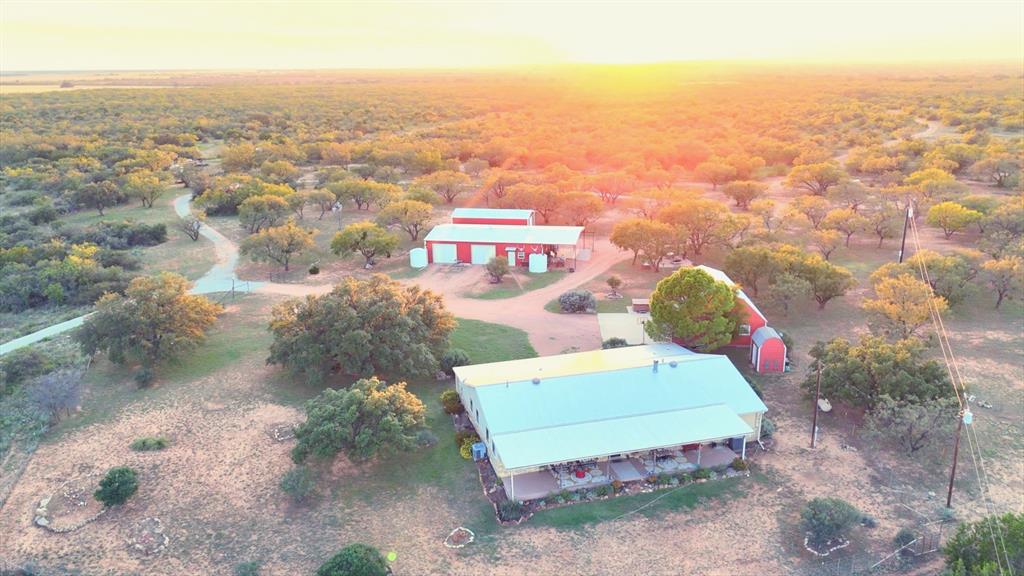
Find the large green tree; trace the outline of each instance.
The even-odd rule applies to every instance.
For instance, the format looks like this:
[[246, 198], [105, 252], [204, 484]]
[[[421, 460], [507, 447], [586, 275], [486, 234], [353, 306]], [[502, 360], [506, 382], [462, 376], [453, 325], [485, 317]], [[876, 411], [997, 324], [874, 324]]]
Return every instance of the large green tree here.
[[870, 412], [864, 426], [864, 434], [870, 440], [880, 440], [898, 446], [905, 454], [912, 455], [924, 452], [949, 438], [957, 424], [959, 405], [955, 398], [937, 398], [920, 402], [915, 399], [909, 400], [895, 400], [883, 395], [880, 400]]
[[290, 262], [293, 257], [316, 246], [313, 239], [318, 230], [303, 228], [290, 220], [283, 225], [267, 228], [254, 235], [247, 238], [241, 244], [240, 253], [249, 257], [256, 261], [268, 261], [277, 263], [283, 266], [284, 271], [288, 272]]
[[650, 299], [651, 319], [645, 326], [651, 338], [675, 341], [686, 347], [707, 351], [713, 351], [728, 343], [736, 332], [738, 320], [735, 314], [736, 289], [716, 280], [705, 271], [695, 268], [684, 268], [659, 281]]
[[377, 223], [383, 226], [397, 226], [406, 232], [413, 241], [417, 240], [420, 233], [429, 222], [432, 215], [433, 207], [427, 203], [415, 200], [401, 200], [387, 205], [378, 213]]
[[75, 337], [87, 355], [105, 351], [112, 362], [121, 364], [132, 361], [141, 363], [144, 367], [149, 368], [164, 360], [177, 357], [194, 348], [203, 340], [207, 329], [213, 324], [222, 307], [203, 296], [187, 294], [188, 284], [185, 278], [173, 273], [164, 272], [154, 277], [139, 277], [131, 281], [124, 295], [108, 293], [97, 302], [95, 313], [87, 318]]
[[661, 261], [672, 247], [675, 241], [674, 230], [668, 225], [663, 223], [641, 218], [630, 218], [617, 223], [613, 229], [610, 239], [612, 244], [623, 250], [630, 250], [633, 254], [633, 264], [634, 266], [641, 252], [656, 270]]
[[399, 244], [398, 236], [372, 222], [364, 221], [347, 225], [344, 229], [336, 233], [331, 243], [331, 250], [336, 254], [346, 257], [358, 252], [365, 258], [366, 266], [371, 267], [375, 262], [375, 258], [382, 254], [389, 258]]
[[1024, 574], [1024, 513], [1007, 513], [1000, 516], [990, 516], [975, 522], [960, 524], [954, 536], [948, 540], [943, 549], [949, 576], [995, 576], [1005, 574]]
[[319, 383], [332, 374], [341, 373], [360, 377], [373, 375], [430, 376], [437, 370], [439, 360], [448, 347], [448, 337], [456, 325], [454, 317], [446, 310], [440, 295], [415, 287], [407, 287], [378, 273], [367, 280], [348, 278], [327, 294], [283, 303], [274, 308], [270, 328], [274, 337], [268, 362], [281, 365], [312, 382]]
[[300, 464], [311, 456], [327, 460], [342, 451], [353, 461], [365, 461], [376, 455], [414, 448], [416, 432], [425, 424], [425, 406], [416, 396], [407, 391], [404, 381], [389, 385], [374, 377], [357, 381], [348, 389], [326, 389], [306, 404], [307, 419], [295, 429], [297, 443], [292, 452], [293, 461]]
[[810, 284], [812, 295], [818, 304], [819, 309], [823, 309], [830, 300], [843, 295], [856, 284], [851, 272], [845, 268], [833, 264], [818, 255], [809, 255], [795, 266], [795, 273]]
[[910, 401], [921, 402], [939, 398], [948, 398], [954, 394], [945, 368], [933, 360], [924, 357], [922, 344], [915, 340], [902, 340], [891, 343], [880, 337], [864, 336], [855, 344], [839, 336], [828, 342], [818, 342], [810, 351], [812, 361], [808, 368], [808, 374], [802, 386], [807, 394], [814, 394], [817, 370], [821, 366], [821, 395], [860, 407], [872, 408], [885, 396], [897, 401]]
[[724, 271], [732, 278], [740, 283], [745, 289], [749, 289], [754, 296], [758, 295], [759, 288], [758, 283], [763, 280], [770, 283], [784, 268], [784, 262], [777, 256], [775, 248], [765, 245], [755, 245], [753, 246], [742, 246], [731, 251], [727, 256], [724, 263]]

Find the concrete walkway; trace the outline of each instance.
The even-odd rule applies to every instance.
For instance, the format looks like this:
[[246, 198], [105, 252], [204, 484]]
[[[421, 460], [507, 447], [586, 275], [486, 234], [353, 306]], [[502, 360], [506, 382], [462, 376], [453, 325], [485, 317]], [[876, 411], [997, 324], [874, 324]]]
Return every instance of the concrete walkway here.
[[[200, 234], [213, 242], [217, 257], [217, 263], [200, 278], [196, 281], [190, 290], [191, 294], [206, 294], [222, 292], [249, 292], [261, 287], [263, 283], [239, 280], [234, 272], [238, 261], [238, 247], [228, 238], [213, 228], [203, 225], [200, 230]], [[2, 344], [0, 344], [0, 356], [15, 350], [60, 334], [81, 326], [90, 313], [48, 327]], [[191, 194], [184, 194], [173, 199], [173, 207], [178, 216], [183, 218], [191, 214], [190, 204]]]

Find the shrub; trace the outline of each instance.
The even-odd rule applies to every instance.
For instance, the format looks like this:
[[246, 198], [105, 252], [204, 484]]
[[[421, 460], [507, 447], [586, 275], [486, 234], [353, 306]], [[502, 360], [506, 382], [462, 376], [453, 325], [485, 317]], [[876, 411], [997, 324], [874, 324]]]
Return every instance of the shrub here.
[[503, 521], [515, 521], [520, 519], [524, 515], [525, 509], [524, 505], [521, 502], [513, 500], [506, 500], [498, 504], [498, 516]]
[[300, 503], [308, 499], [313, 493], [315, 485], [315, 478], [312, 472], [304, 466], [296, 466], [285, 473], [281, 480], [279, 485], [282, 491], [286, 493], [294, 502]]
[[20, 383], [53, 370], [55, 367], [50, 355], [35, 347], [28, 347], [19, 349], [0, 357], [0, 376], [4, 386], [0, 388], [0, 392], [5, 391]]
[[354, 543], [348, 545], [319, 567], [315, 575], [320, 576], [386, 576], [389, 571], [385, 560], [378, 550], [365, 544]]
[[417, 433], [416, 440], [417, 445], [423, 447], [429, 447], [435, 445], [438, 440], [437, 436], [432, 431], [424, 428]]
[[656, 482], [660, 485], [665, 485], [669, 484], [671, 478], [670, 474], [662, 473], [657, 475]]
[[602, 342], [602, 349], [611, 349], [616, 348], [625, 347], [629, 346], [628, 342], [624, 339], [619, 337], [612, 337]]
[[913, 530], [904, 526], [897, 533], [894, 538], [894, 544], [898, 549], [909, 544], [914, 541], [917, 537]]
[[122, 504], [135, 494], [138, 488], [138, 482], [137, 473], [128, 466], [111, 468], [100, 482], [100, 488], [94, 493], [94, 497], [105, 505], [110, 506]]
[[460, 448], [467, 438], [474, 438], [479, 439], [478, 435], [474, 431], [470, 430], [460, 430], [455, 432], [455, 444]]
[[646, 481], [650, 484], [657, 484], [658, 482], [658, 476], [653, 474], [650, 474], [646, 479]]
[[478, 437], [473, 438], [467, 438], [460, 447], [459, 451], [462, 458], [468, 460], [472, 460], [472, 445], [479, 441]]
[[692, 475], [694, 479], [701, 480], [705, 480], [710, 479], [712, 475], [712, 470], [705, 468], [699, 468], [698, 470], [694, 471], [693, 475]]
[[762, 424], [761, 429], [760, 438], [768, 438], [772, 436], [775, 432], [777, 428], [774, 422], [766, 416], [762, 418]]
[[489, 260], [485, 267], [487, 271], [495, 283], [500, 283], [503, 277], [509, 273], [509, 267], [507, 258], [494, 257]]
[[562, 311], [566, 313], [583, 313], [596, 308], [596, 301], [592, 293], [587, 290], [571, 290], [562, 294], [559, 298], [559, 305]]
[[466, 411], [457, 392], [452, 389], [448, 389], [440, 394], [440, 401], [443, 407], [444, 412], [451, 415], [460, 414]]
[[621, 491], [623, 487], [623, 485], [622, 481], [618, 480], [613, 480], [611, 484], [613, 490], [617, 493]]
[[470, 360], [467, 353], [461, 349], [453, 348], [445, 352], [442, 356], [440, 362], [440, 368], [446, 375], [453, 376], [453, 367], [464, 366], [470, 364]]
[[876, 519], [872, 516], [868, 514], [863, 514], [860, 519], [860, 523], [864, 526], [868, 528], [873, 528], [877, 527], [877, 523]]
[[677, 475], [678, 480], [681, 484], [690, 483], [693, 479], [693, 478], [690, 474], [684, 473]]
[[623, 284], [623, 280], [619, 276], [615, 275], [611, 275], [605, 280], [614, 295], [617, 291]]
[[739, 457], [735, 457], [730, 466], [733, 470], [740, 471], [746, 471], [748, 468], [748, 463], [743, 459]]
[[151, 369], [143, 366], [134, 373], [133, 378], [139, 388], [146, 388], [155, 380], [155, 374]]
[[311, 264], [308, 270], [309, 275], [317, 275], [320, 273], [320, 269], [318, 265], [314, 264]]
[[257, 561], [249, 561], [236, 564], [234, 568], [234, 576], [259, 576], [261, 565], [261, 563]]
[[809, 534], [809, 542], [814, 545], [823, 545], [839, 539], [843, 539], [849, 530], [862, 518], [862, 514], [852, 505], [843, 500], [835, 498], [815, 498], [806, 505], [801, 514], [802, 527]]
[[607, 485], [603, 485], [595, 488], [595, 495], [598, 497], [604, 497], [609, 495], [613, 490], [611, 486]]
[[156, 451], [165, 449], [168, 445], [168, 440], [163, 437], [142, 437], [133, 441], [130, 445], [130, 449], [137, 451]]

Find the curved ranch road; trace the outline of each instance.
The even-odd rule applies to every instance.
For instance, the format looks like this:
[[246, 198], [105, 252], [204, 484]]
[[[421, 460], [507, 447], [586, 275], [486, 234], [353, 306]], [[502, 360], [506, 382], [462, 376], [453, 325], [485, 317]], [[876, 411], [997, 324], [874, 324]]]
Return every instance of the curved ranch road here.
[[[262, 283], [239, 281], [234, 271], [238, 260], [238, 247], [220, 232], [208, 226], [203, 226], [200, 230], [201, 234], [213, 242], [217, 256], [217, 264], [195, 282], [189, 292], [197, 294], [234, 291], [247, 292], [259, 287]], [[80, 326], [90, 314], [86, 314], [48, 327], [2, 344], [0, 344], [0, 356], [20, 348], [63, 333]], [[173, 199], [173, 207], [180, 218], [190, 214], [190, 194], [184, 194]]]
[[[565, 291], [586, 283], [603, 273], [613, 265], [629, 257], [602, 238], [597, 242], [591, 258], [573, 273], [553, 284], [512, 298], [497, 300], [485, 300], [465, 297], [453, 292], [459, 286], [452, 286], [454, 278], [446, 277], [436, 265], [423, 276], [401, 281], [406, 284], [418, 284], [444, 295], [446, 305], [456, 316], [512, 326], [524, 330], [535, 350], [542, 355], [556, 354], [573, 347], [583, 350], [600, 348], [601, 340], [596, 315], [564, 315], [547, 312], [543, 308], [545, 304]], [[214, 228], [204, 225], [199, 232], [214, 243], [218, 262], [203, 276], [195, 282], [190, 292], [196, 294], [234, 291], [299, 296], [324, 294], [332, 289], [331, 285], [311, 285], [240, 281], [234, 272], [239, 258], [237, 245]], [[0, 355], [78, 327], [88, 315], [84, 315], [13, 340], [0, 346]], [[173, 199], [173, 206], [177, 214], [184, 218], [191, 213], [189, 193]], [[475, 270], [467, 270], [461, 274], [472, 274]]]
[[[630, 257], [602, 239], [597, 242], [591, 258], [573, 273], [551, 285], [507, 299], [487, 300], [465, 297], [456, 292], [467, 287], [466, 279], [472, 284], [477, 277], [483, 282], [483, 274], [474, 274], [475, 269], [461, 271], [459, 275], [473, 275], [465, 279], [448, 276], [437, 266], [432, 266], [420, 277], [400, 281], [405, 284], [422, 286], [443, 295], [446, 307], [458, 317], [506, 325], [524, 330], [528, 335], [531, 344], [540, 355], [554, 355], [572, 347], [584, 350], [598, 349], [602, 343], [596, 314], [566, 315], [547, 312], [543, 306], [565, 291], [586, 283], [605, 272], [613, 265]], [[254, 292], [294, 296], [317, 295], [329, 292], [333, 287], [329, 285], [314, 285], [263, 283]]]

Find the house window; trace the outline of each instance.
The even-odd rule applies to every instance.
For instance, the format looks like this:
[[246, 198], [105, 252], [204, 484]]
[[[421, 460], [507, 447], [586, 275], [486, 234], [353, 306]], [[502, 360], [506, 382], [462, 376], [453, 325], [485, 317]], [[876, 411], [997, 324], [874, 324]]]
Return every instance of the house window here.
[[750, 325], [746, 324], [741, 324], [739, 327], [739, 335], [742, 336], [749, 336], [751, 332], [751, 328]]

